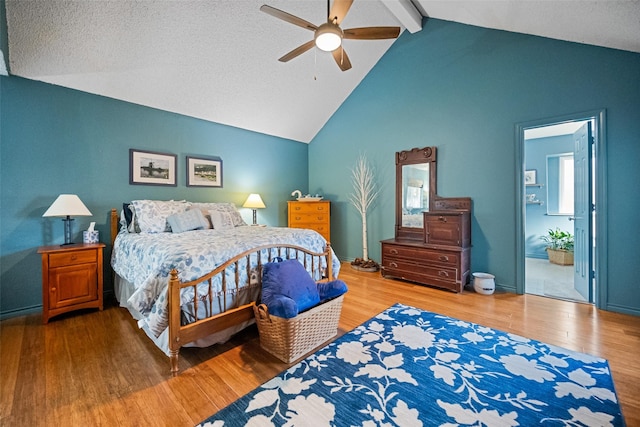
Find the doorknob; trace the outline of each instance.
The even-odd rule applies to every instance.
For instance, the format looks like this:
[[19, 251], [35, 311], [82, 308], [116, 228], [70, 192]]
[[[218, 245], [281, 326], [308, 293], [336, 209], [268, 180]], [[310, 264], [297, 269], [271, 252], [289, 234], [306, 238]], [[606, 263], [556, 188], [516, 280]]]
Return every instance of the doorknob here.
[[576, 218], [574, 217], [569, 217], [568, 220], [571, 221], [575, 221]]

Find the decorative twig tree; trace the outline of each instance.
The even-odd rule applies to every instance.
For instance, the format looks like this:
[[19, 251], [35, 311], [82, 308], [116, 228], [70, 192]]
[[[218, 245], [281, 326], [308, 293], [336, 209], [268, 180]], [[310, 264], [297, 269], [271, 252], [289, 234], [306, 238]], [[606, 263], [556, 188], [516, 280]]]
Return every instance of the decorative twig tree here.
[[352, 172], [352, 181], [354, 189], [353, 193], [349, 195], [349, 199], [361, 215], [362, 221], [362, 237], [363, 257], [353, 261], [351, 265], [365, 269], [377, 270], [379, 266], [376, 262], [369, 259], [368, 254], [367, 223], [367, 210], [376, 198], [379, 192], [376, 188], [373, 171], [365, 155], [361, 153], [358, 158]]

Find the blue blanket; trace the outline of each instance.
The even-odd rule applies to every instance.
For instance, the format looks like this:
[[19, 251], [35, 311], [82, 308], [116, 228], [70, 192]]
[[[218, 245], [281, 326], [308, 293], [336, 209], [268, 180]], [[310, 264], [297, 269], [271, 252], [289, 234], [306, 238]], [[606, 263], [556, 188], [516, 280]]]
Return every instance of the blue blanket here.
[[603, 359], [400, 304], [396, 304], [256, 389], [203, 422], [201, 426], [268, 426], [272, 425], [355, 426], [453, 426], [458, 425], [481, 426], [625, 426], [608, 363]]

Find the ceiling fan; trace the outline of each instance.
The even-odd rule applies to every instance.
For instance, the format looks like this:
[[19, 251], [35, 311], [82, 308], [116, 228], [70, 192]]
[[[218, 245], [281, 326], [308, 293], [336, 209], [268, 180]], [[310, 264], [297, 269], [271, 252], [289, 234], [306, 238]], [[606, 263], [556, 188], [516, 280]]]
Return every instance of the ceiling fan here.
[[327, 7], [328, 17], [327, 22], [317, 26], [303, 19], [267, 5], [262, 5], [260, 10], [275, 17], [314, 32], [314, 39], [294, 49], [280, 58], [278, 60], [285, 63], [316, 46], [321, 50], [331, 52], [336, 62], [342, 71], [346, 71], [353, 67], [342, 45], [342, 39], [376, 40], [397, 38], [400, 32], [400, 27], [368, 27], [345, 29], [341, 29], [339, 25], [343, 20], [351, 7], [353, 0], [334, 0], [332, 8], [327, 0]]

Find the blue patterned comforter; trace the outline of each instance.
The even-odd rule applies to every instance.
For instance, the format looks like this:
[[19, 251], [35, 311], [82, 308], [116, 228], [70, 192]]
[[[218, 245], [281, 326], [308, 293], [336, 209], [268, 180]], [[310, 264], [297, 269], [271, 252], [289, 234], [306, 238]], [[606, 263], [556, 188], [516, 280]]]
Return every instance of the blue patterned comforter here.
[[[168, 326], [168, 302], [167, 297], [169, 273], [173, 268], [177, 269], [181, 281], [191, 281], [208, 273], [229, 259], [242, 252], [263, 245], [280, 243], [297, 245], [315, 252], [323, 252], [327, 241], [319, 234], [312, 230], [288, 228], [243, 226], [225, 230], [201, 230], [182, 233], [160, 233], [154, 234], [121, 232], [115, 239], [111, 262], [112, 267], [118, 275], [134, 285], [135, 291], [126, 303], [143, 316], [142, 322], [157, 338]], [[181, 295], [182, 305], [187, 304], [193, 300], [193, 289], [185, 288]], [[334, 277], [338, 275], [340, 264], [334, 253], [332, 266]], [[246, 268], [238, 268], [242, 283], [249, 283]], [[203, 286], [202, 292], [198, 289], [201, 298], [207, 297]], [[225, 299], [234, 299], [233, 295], [225, 295]], [[228, 277], [228, 283], [233, 283], [232, 277]], [[268, 258], [265, 250], [263, 261]], [[219, 283], [217, 291], [222, 292]]]

